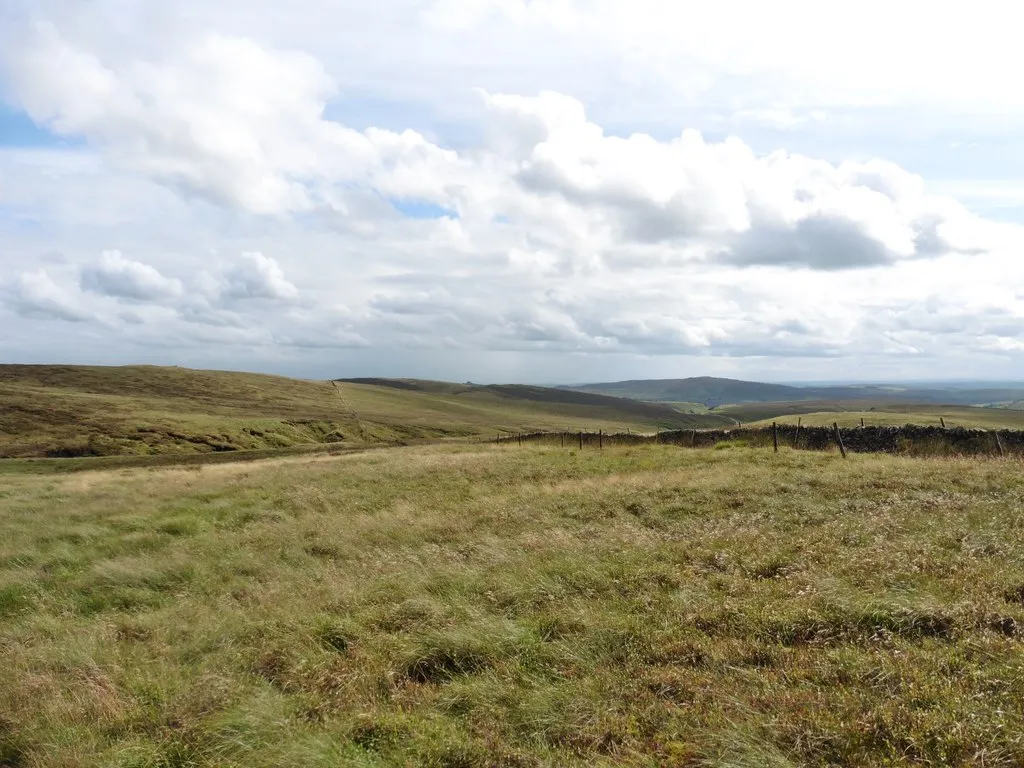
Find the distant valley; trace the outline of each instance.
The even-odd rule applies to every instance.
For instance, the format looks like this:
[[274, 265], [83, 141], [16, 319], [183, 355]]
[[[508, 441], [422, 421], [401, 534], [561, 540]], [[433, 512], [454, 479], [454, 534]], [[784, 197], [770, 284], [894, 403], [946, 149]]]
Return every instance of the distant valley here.
[[586, 384], [562, 387], [571, 390], [655, 402], [700, 403], [708, 408], [745, 403], [791, 403], [805, 401], [865, 401], [1015, 407], [1024, 400], [1024, 385], [974, 388], [957, 386], [847, 385], [815, 385], [803, 386], [763, 383], [715, 377], [693, 377], [680, 379], [629, 380], [619, 382]]

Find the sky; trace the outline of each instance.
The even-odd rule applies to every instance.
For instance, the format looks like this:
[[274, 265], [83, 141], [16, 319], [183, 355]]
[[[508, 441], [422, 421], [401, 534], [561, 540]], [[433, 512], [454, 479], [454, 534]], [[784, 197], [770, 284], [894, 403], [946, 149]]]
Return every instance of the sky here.
[[1024, 49], [1018, 40], [1024, 10], [1005, 2], [862, 2], [617, 0], [43, 0], [0, 2], [0, 362], [180, 365], [315, 377], [376, 376], [553, 383], [711, 375], [774, 381], [884, 381], [1024, 378], [1024, 88]]

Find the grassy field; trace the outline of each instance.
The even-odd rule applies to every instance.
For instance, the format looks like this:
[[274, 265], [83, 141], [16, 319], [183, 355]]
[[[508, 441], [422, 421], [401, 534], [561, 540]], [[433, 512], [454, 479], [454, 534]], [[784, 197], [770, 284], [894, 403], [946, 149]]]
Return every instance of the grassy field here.
[[535, 387], [477, 387], [428, 382], [417, 388], [302, 380], [266, 375], [144, 366], [113, 367], [0, 365], [0, 457], [53, 457], [172, 454], [279, 449], [323, 443], [367, 444], [394, 441], [492, 436], [499, 431], [528, 431], [571, 428], [652, 430], [659, 427], [695, 427], [718, 424], [720, 417], [681, 414], [671, 407]]
[[[702, 414], [706, 415], [710, 413], [710, 409], [702, 403], [692, 402], [670, 402], [669, 405], [684, 413], [693, 414]], [[731, 422], [730, 418], [722, 421], [724, 422]]]
[[1024, 429], [1024, 411], [1006, 408], [892, 403], [869, 403], [860, 401], [836, 402], [811, 401], [804, 403], [764, 403], [730, 406], [715, 409], [714, 413], [733, 417], [746, 425], [757, 426], [770, 425], [773, 420], [779, 423], [796, 424], [798, 419], [808, 426], [829, 426], [835, 421], [842, 427], [859, 426], [862, 418], [867, 426], [938, 425], [944, 420], [947, 426], [989, 429], [1001, 428]]
[[1014, 766], [1024, 764], [1024, 474], [1016, 461], [920, 459], [745, 449], [690, 450], [663, 446], [598, 451], [447, 445], [173, 469], [99, 471], [57, 476], [0, 475], [0, 653], [0, 766], [650, 766], [947, 765]]

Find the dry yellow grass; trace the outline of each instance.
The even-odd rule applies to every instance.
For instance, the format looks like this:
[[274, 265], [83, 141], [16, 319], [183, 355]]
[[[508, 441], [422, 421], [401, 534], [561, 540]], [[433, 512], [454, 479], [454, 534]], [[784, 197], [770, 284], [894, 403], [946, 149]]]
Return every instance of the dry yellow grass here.
[[1014, 766], [1024, 763], [1020, 726], [1024, 719], [1024, 473], [1018, 460], [929, 459], [759, 450], [726, 445], [714, 451], [653, 445], [583, 452], [549, 447], [439, 446], [208, 467], [3, 476], [0, 491], [0, 645], [4, 660], [0, 705], [0, 764], [19, 766], [140, 766], [941, 765]]

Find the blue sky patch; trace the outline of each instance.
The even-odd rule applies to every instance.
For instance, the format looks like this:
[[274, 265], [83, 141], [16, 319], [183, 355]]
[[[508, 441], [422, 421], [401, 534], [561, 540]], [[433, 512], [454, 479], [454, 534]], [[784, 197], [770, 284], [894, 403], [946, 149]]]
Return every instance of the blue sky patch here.
[[35, 124], [25, 112], [0, 103], [0, 147], [31, 148], [62, 147], [77, 146], [81, 144], [81, 140], [58, 136], [46, 129]]
[[19, 232], [37, 231], [41, 229], [41, 224], [38, 220], [16, 206], [0, 204], [0, 226], [8, 231]]
[[391, 205], [401, 214], [409, 218], [420, 219], [459, 218], [457, 212], [434, 203], [418, 200], [403, 200], [391, 199]]

